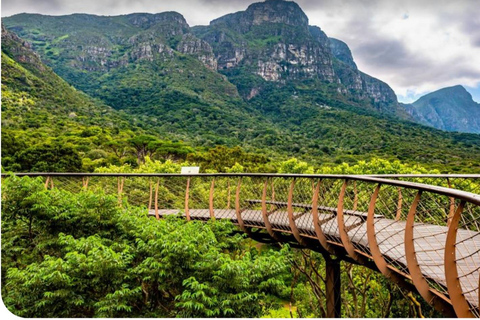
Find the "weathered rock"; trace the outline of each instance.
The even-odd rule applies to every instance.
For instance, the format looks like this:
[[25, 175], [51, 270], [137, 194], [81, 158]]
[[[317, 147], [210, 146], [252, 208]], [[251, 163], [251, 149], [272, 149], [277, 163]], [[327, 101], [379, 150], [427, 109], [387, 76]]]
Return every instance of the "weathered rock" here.
[[[209, 43], [212, 47], [218, 62], [218, 69], [227, 69], [244, 68], [268, 81], [283, 83], [294, 80], [316, 79], [338, 85], [337, 92], [354, 96], [360, 99], [366, 99], [385, 106], [392, 104], [394, 108], [398, 107], [396, 96], [391, 88], [385, 83], [361, 72], [357, 68], [350, 50], [344, 42], [334, 39], [329, 39], [325, 33], [317, 26], [309, 26], [307, 16], [296, 3], [290, 1], [273, 0], [251, 4], [246, 10], [224, 16], [212, 21], [209, 26], [198, 27], [194, 28], [194, 33]], [[247, 92], [245, 98], [249, 99], [252, 95]]]
[[41, 62], [40, 58], [36, 52], [32, 51], [32, 45], [27, 41], [21, 39], [15, 34], [6, 29], [3, 23], [1, 25], [1, 41], [3, 47], [8, 47], [9, 54], [14, 57], [17, 61], [21, 63], [32, 64], [41, 71], [45, 70], [44, 66]]
[[294, 2], [277, 0], [272, 0], [264, 2], [251, 4], [245, 11], [230, 14], [212, 21], [209, 27], [204, 27], [202, 31], [202, 38], [212, 45], [217, 59], [219, 69], [234, 68], [243, 65], [254, 66], [253, 72], [268, 81], [277, 81], [284, 82], [290, 80], [315, 78], [331, 82], [336, 82], [329, 48], [324, 46], [326, 38], [321, 41], [322, 33], [318, 28], [314, 30], [314, 35], [309, 31], [308, 18], [298, 5]]
[[253, 3], [244, 11], [239, 12], [226, 15], [211, 21], [210, 25], [222, 26], [223, 25], [240, 33], [246, 33], [251, 30], [252, 26], [261, 25], [265, 23], [274, 23], [292, 26], [298, 26], [303, 27], [306, 31], [308, 28], [308, 18], [298, 5], [295, 2], [279, 0], [268, 0], [264, 2]]
[[158, 28], [163, 26], [166, 28], [162, 29], [167, 33], [163, 36], [170, 36], [181, 35], [189, 32], [189, 27], [184, 17], [180, 14], [176, 12], [165, 12], [156, 14], [142, 13], [136, 13], [127, 15], [127, 21], [131, 24], [135, 26], [145, 30], [149, 29], [153, 27]]
[[334, 38], [329, 38], [328, 41], [329, 46], [332, 53], [335, 57], [352, 68], [357, 70], [357, 66], [354, 61], [353, 58], [352, 54], [347, 44], [342, 41], [338, 40]]
[[192, 34], [184, 34], [181, 41], [177, 46], [177, 51], [194, 56], [199, 60], [206, 66], [212, 70], [217, 70], [217, 61], [211, 47], [207, 42], [196, 37]]

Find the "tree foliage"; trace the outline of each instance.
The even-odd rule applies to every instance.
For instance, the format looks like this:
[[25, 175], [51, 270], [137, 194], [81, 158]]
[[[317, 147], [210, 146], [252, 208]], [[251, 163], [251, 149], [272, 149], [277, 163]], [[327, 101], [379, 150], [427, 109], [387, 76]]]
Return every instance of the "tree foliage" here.
[[60, 190], [45, 190], [41, 181], [37, 179], [11, 177], [5, 181], [2, 192], [2, 294], [6, 307], [16, 315], [24, 317], [181, 317], [258, 317], [274, 305], [274, 297], [281, 293], [287, 273], [286, 251], [258, 251], [255, 247], [246, 246], [243, 236], [233, 234], [234, 226], [228, 222], [190, 223], [175, 217], [159, 221], [147, 217], [145, 210], [133, 207], [121, 209], [116, 204], [118, 198], [100, 193], [85, 192], [74, 194]]
[[72, 146], [56, 144], [57, 143], [49, 145], [37, 145], [26, 148], [20, 151], [15, 154], [15, 161], [19, 166], [19, 171], [24, 172], [80, 172], [82, 169], [82, 162], [78, 152], [76, 152]]

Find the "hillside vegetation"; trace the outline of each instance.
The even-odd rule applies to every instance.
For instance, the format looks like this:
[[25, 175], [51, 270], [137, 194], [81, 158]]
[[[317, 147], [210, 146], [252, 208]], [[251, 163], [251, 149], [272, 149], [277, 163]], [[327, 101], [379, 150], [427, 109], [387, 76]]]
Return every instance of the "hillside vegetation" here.
[[[318, 27], [309, 27], [294, 7], [291, 25], [271, 22], [240, 30], [230, 26], [227, 17], [207, 27], [191, 29], [179, 13], [137, 14], [113, 17], [103, 17], [90, 15], [50, 16], [22, 14], [4, 19], [4, 23], [27, 41], [21, 39], [6, 30], [2, 33], [2, 84], [3, 169], [18, 171], [91, 171], [101, 166], [129, 164], [135, 166], [141, 164], [146, 156], [156, 159], [199, 159], [195, 154], [207, 153], [220, 144], [235, 153], [239, 146], [242, 153], [263, 159], [257, 166], [257, 170], [275, 171], [276, 163], [292, 157], [300, 158], [316, 166], [346, 162], [350, 164], [377, 157], [409, 163], [419, 163], [442, 172], [478, 172], [480, 168], [480, 140], [477, 134], [447, 133], [395, 117], [396, 111], [385, 112], [393, 102], [387, 85], [364, 76], [357, 70], [347, 46], [334, 42], [338, 58], [331, 52], [330, 41]], [[271, 81], [266, 74], [259, 74], [254, 62], [264, 61], [273, 46], [291, 43], [301, 47], [300, 38], [291, 38], [302, 33], [307, 42], [320, 53], [315, 56], [332, 62], [330, 70], [342, 78], [344, 89], [328, 80], [321, 60], [314, 62], [319, 74], [280, 74], [285, 80]], [[247, 55], [243, 62], [231, 67], [221, 67], [220, 54], [232, 54], [227, 42], [215, 43], [209, 39], [220, 31]], [[71, 158], [73, 165], [51, 166], [53, 154]], [[368, 89], [381, 95], [384, 102], [372, 100], [366, 96]], [[363, 83], [364, 88], [349, 87], [347, 79]], [[282, 66], [282, 59], [273, 61]], [[30, 154], [40, 155], [31, 160]]]

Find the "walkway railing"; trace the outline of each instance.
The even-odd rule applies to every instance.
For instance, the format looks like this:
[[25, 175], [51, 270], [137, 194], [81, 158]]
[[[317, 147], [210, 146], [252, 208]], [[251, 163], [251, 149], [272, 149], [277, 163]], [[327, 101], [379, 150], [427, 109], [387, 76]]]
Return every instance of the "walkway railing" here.
[[413, 285], [426, 301], [447, 315], [456, 315], [460, 317], [480, 317], [480, 175], [393, 175], [371, 176], [245, 174], [203, 174], [191, 175], [169, 174], [65, 174], [44, 173], [26, 175], [42, 177], [46, 188], [59, 188], [74, 192], [101, 190], [118, 195], [119, 205], [145, 206], [156, 219], [171, 214], [181, 214], [188, 220], [229, 219], [253, 238], [264, 232], [275, 241], [287, 241], [344, 259], [348, 259], [377, 270], [400, 285], [409, 286]]

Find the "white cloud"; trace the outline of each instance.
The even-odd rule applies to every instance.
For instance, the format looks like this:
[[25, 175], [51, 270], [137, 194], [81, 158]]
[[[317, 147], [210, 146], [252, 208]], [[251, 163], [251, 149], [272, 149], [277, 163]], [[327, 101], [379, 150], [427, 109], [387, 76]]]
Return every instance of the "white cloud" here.
[[433, 91], [443, 87], [461, 84], [473, 87], [480, 85], [480, 7], [476, 0], [456, 1], [439, 0], [435, 1], [370, 1], [336, 0], [324, 0], [315, 8], [312, 4], [311, 12], [307, 12], [311, 24], [319, 24], [328, 35], [341, 39], [350, 46], [356, 62], [360, 69], [388, 83], [402, 99]]

